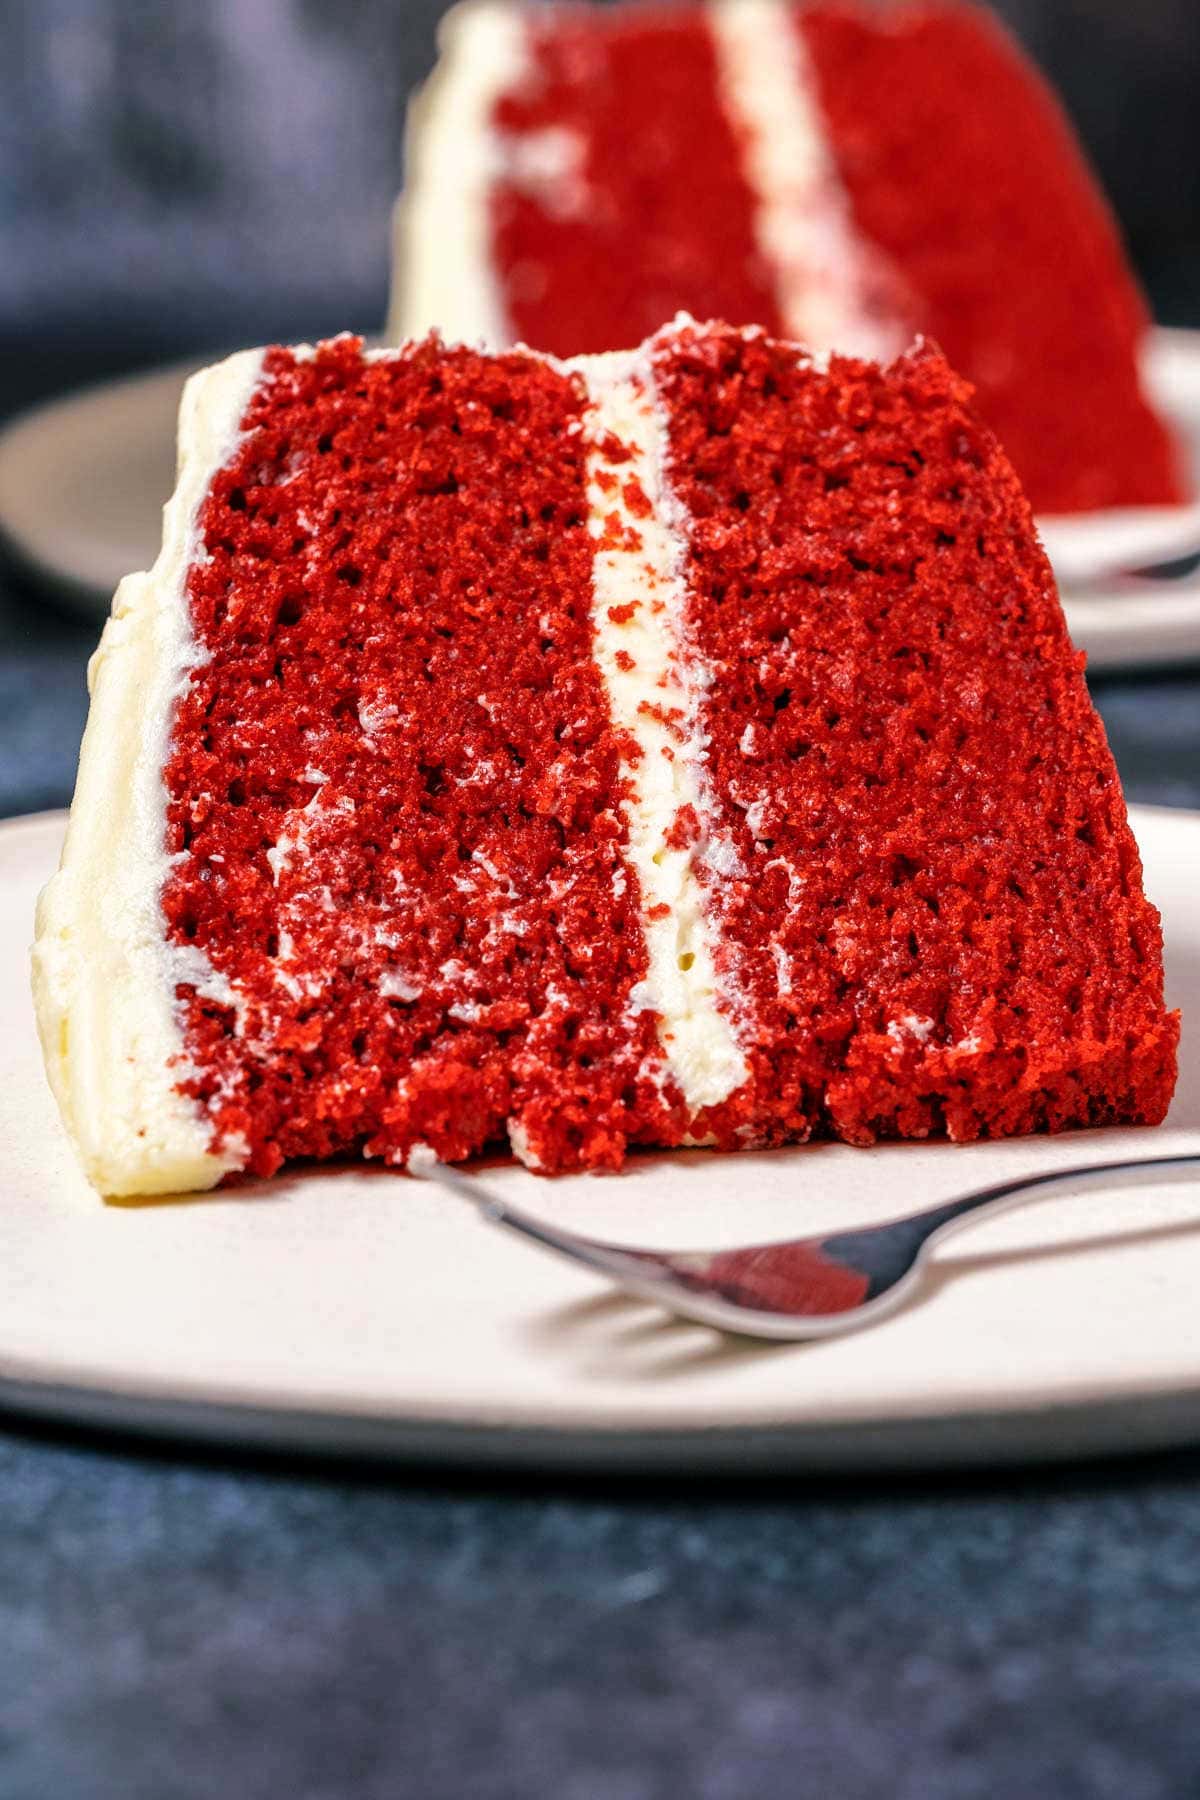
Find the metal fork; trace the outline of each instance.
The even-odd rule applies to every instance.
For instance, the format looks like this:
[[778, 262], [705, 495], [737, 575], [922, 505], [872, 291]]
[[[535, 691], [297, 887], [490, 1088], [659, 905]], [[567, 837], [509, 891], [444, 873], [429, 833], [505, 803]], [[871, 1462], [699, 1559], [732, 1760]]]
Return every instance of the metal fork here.
[[856, 1230], [714, 1251], [652, 1251], [595, 1240], [550, 1223], [508, 1203], [474, 1177], [439, 1162], [422, 1173], [474, 1204], [482, 1217], [589, 1268], [627, 1292], [657, 1304], [673, 1314], [746, 1336], [782, 1340], [828, 1337], [872, 1324], [897, 1308], [917, 1286], [929, 1248], [968, 1220], [1052, 1194], [1103, 1187], [1153, 1184], [1200, 1175], [1200, 1153], [1087, 1165], [999, 1183], [927, 1210]]

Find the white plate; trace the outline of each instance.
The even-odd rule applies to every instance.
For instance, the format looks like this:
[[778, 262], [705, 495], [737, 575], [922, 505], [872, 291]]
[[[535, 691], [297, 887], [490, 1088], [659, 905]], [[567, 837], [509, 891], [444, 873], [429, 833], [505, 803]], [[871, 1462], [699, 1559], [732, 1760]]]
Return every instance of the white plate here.
[[162, 533], [162, 509], [174, 486], [176, 418], [184, 383], [197, 365], [191, 361], [89, 387], [31, 410], [0, 432], [0, 530], [22, 561], [84, 611], [104, 616], [118, 582], [129, 572], [148, 568], [157, 555]]
[[[1067, 516], [1042, 516], [1037, 524], [1062, 589], [1070, 590], [1103, 582], [1114, 570], [1139, 568], [1200, 552], [1200, 498], [1188, 506], [1141, 507]], [[1148, 340], [1143, 378], [1156, 406], [1172, 422], [1190, 462], [1196, 488], [1200, 491], [1200, 332], [1158, 328]]]
[[[44, 1415], [256, 1444], [538, 1466], [749, 1471], [1020, 1459], [1200, 1442], [1200, 1192], [1177, 1184], [1043, 1204], [983, 1225], [945, 1247], [919, 1299], [874, 1329], [839, 1340], [785, 1348], [738, 1345], [612, 1293], [586, 1274], [486, 1225], [441, 1190], [386, 1171], [344, 1168], [294, 1174], [248, 1190], [166, 1204], [106, 1208], [84, 1184], [60, 1132], [33, 1037], [25, 954], [35, 894], [55, 860], [63, 821], [47, 816], [0, 827], [0, 1404]], [[866, 1221], [1028, 1169], [1200, 1148], [1200, 815], [1136, 811], [1149, 889], [1166, 913], [1171, 996], [1189, 1018], [1181, 1087], [1167, 1127], [978, 1146], [809, 1147], [729, 1158], [699, 1152], [639, 1159], [624, 1177], [545, 1181], [501, 1164], [492, 1179], [526, 1204], [590, 1230], [659, 1245], [714, 1245]]]
[[[30, 568], [55, 583], [62, 594], [90, 613], [102, 614], [119, 579], [131, 570], [149, 566], [159, 547], [162, 506], [173, 483], [175, 415], [190, 363], [112, 382], [51, 403], [18, 420], [0, 435], [0, 531]], [[1200, 577], [1139, 589], [1112, 580], [1112, 569], [1148, 565], [1200, 548], [1200, 504], [1180, 508], [1146, 509], [1040, 522], [1064, 589], [1087, 581], [1087, 593], [1064, 593], [1071, 632], [1094, 668], [1149, 666], [1200, 656]], [[1200, 332], [1156, 330], [1151, 341], [1146, 374], [1157, 400], [1190, 446], [1200, 488]]]

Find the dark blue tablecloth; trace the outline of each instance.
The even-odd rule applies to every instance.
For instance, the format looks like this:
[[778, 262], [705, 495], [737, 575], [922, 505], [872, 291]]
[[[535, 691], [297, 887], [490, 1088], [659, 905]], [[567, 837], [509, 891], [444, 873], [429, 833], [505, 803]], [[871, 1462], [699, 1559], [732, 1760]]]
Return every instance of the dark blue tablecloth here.
[[0, 1790], [8, 1800], [722, 1800], [1182, 1800], [1196, 1793], [1200, 1748], [1200, 1460], [1002, 1480], [783, 1487], [767, 1491], [535, 1491], [362, 1473], [204, 1464], [12, 1435], [0, 1442], [4, 1550], [0, 1591]]

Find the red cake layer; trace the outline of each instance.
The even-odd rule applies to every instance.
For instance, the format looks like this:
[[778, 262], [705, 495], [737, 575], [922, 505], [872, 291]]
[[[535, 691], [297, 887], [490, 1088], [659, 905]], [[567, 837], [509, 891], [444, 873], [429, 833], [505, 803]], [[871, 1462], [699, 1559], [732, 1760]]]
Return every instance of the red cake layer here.
[[355, 340], [340, 339], [306, 360], [276, 349], [244, 420], [246, 435], [234, 463], [216, 478], [199, 521], [207, 559], [192, 566], [188, 593], [203, 660], [178, 710], [168, 768], [169, 848], [179, 856], [163, 896], [171, 939], [198, 947], [242, 998], [236, 1009], [181, 989], [191, 1075], [183, 1084], [215, 1118], [215, 1146], [244, 1137], [252, 1170], [356, 1148], [396, 1160], [422, 1142], [444, 1158], [460, 1157], [499, 1137], [513, 1115], [537, 1159], [554, 1168], [618, 1162], [627, 1141], [677, 1141], [683, 1116], [645, 1073], [657, 1060], [654, 1014], [628, 1011], [629, 991], [647, 968], [636, 880], [622, 862], [621, 751], [593, 660], [580, 384], [519, 353], [493, 359], [428, 343], [398, 357], [365, 361]]
[[1035, 510], [1050, 514], [1184, 498], [1172, 442], [1138, 389], [1138, 351], [1150, 319], [1125, 263], [1113, 221], [1054, 98], [996, 23], [976, 7], [900, 6], [881, 15], [877, 7], [817, 4], [795, 14], [811, 62], [830, 142], [859, 227], [888, 257], [916, 297], [918, 322], [975, 385], [979, 408], [1010, 454]]
[[725, 966], [745, 998], [753, 1081], [707, 1121], [724, 1144], [833, 1132], [855, 1142], [949, 1132], [955, 1139], [1163, 1118], [1173, 1086], [1177, 1019], [1163, 1013], [1159, 921], [1141, 891], [1139, 862], [1113, 764], [1019, 487], [1003, 452], [970, 411], [969, 391], [932, 346], [912, 351], [891, 371], [836, 358], [827, 376], [783, 346], [711, 327], [667, 341], [655, 364], [669, 414], [673, 484], [692, 517], [688, 626], [715, 678], [702, 703], [714, 806], [743, 863], [740, 879], [709, 885]]
[[494, 123], [502, 133], [575, 132], [586, 153], [568, 194], [560, 190], [550, 201], [535, 189], [509, 179], [497, 185], [493, 198], [494, 251], [516, 337], [554, 355], [604, 352], [643, 341], [679, 310], [780, 329], [771, 272], [758, 259], [752, 228], [752, 197], [742, 175], [732, 128], [718, 100], [714, 50], [702, 11], [648, 6], [631, 14], [570, 7], [526, 15], [533, 80], [499, 104]]

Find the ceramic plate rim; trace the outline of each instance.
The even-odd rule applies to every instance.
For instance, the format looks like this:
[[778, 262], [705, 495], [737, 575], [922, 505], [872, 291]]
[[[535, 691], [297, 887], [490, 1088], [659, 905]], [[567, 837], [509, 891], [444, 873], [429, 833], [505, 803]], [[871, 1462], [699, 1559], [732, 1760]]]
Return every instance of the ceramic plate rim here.
[[479, 1473], [687, 1479], [696, 1475], [751, 1481], [786, 1475], [826, 1476], [1035, 1466], [1098, 1458], [1152, 1455], [1200, 1442], [1200, 1383], [1163, 1392], [1103, 1394], [1042, 1405], [830, 1421], [827, 1425], [723, 1424], [709, 1428], [497, 1424], [154, 1395], [116, 1387], [77, 1385], [0, 1374], [0, 1416], [201, 1451], [465, 1470]]

